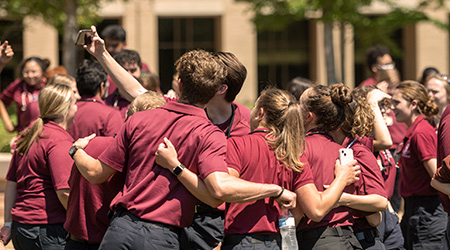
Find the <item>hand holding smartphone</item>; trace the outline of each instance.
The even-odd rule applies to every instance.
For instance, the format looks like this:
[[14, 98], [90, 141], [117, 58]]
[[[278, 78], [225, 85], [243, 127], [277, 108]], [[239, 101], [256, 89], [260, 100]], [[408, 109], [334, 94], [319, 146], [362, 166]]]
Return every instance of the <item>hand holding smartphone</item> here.
[[349, 148], [343, 148], [339, 149], [339, 157], [341, 165], [345, 165], [349, 163], [354, 160], [353, 155], [353, 150]]
[[92, 41], [92, 36], [95, 34], [89, 29], [83, 29], [78, 32], [77, 38], [75, 44], [76, 45], [87, 45], [91, 43]]

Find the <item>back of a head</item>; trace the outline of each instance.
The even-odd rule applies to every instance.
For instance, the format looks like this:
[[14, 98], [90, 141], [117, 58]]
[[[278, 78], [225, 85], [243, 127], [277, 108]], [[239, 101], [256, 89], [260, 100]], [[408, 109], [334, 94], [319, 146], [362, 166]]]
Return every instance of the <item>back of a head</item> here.
[[188, 102], [192, 104], [199, 104], [203, 105], [209, 102], [216, 93], [221, 85], [225, 80], [227, 73], [227, 71], [222, 63], [218, 61], [218, 59], [209, 52], [202, 50], [192, 50], [184, 54], [176, 61], [175, 65], [180, 79], [182, 83], [181, 93], [180, 99]]
[[428, 95], [428, 92], [424, 85], [423, 85], [418, 82], [410, 80], [408, 80], [400, 83], [396, 88], [401, 94], [403, 98], [410, 103], [414, 100], [418, 101], [417, 102], [417, 110], [418, 114], [422, 114], [426, 116], [428, 121], [433, 125], [434, 121], [436, 121], [436, 117], [439, 113], [439, 109], [433, 98]]
[[55, 74], [47, 81], [47, 85], [54, 84], [60, 84], [72, 87], [72, 84], [77, 81], [76, 80], [73, 76], [66, 74]]
[[317, 119], [316, 122], [317, 128], [325, 132], [333, 131], [341, 126], [346, 119], [348, 106], [348, 104], [352, 102], [351, 90], [343, 84], [333, 84], [332, 86], [316, 85], [312, 86], [309, 90], [302, 95], [301, 100], [304, 105], [305, 111], [314, 113]]
[[378, 89], [375, 85], [366, 85], [364, 86], [359, 86], [352, 91], [352, 101], [348, 105], [346, 119], [341, 128], [347, 136], [350, 136], [354, 138], [358, 136], [362, 138], [370, 134], [373, 128], [374, 120], [375, 119], [374, 114], [369, 104], [367, 99], [367, 95], [372, 91]]
[[81, 96], [93, 96], [96, 94], [102, 83], [105, 83], [107, 80], [107, 76], [106, 72], [102, 67], [99, 62], [96, 61], [84, 60], [80, 65], [77, 70], [76, 76], [77, 88]]
[[137, 112], [154, 109], [165, 104], [166, 104], [166, 102], [164, 98], [159, 93], [152, 91], [148, 91], [144, 93], [135, 98], [131, 103], [128, 110], [127, 111], [126, 116], [126, 120], [132, 115]]
[[128, 64], [132, 64], [136, 63], [139, 67], [140, 68], [142, 68], [142, 64], [140, 56], [138, 52], [134, 50], [122, 49], [121, 51], [114, 55], [114, 59], [122, 66], [128, 63]]
[[44, 120], [47, 120], [57, 122], [62, 122], [64, 118], [68, 114], [69, 110], [72, 100], [72, 89], [66, 85], [56, 84], [52, 84], [46, 86], [40, 91], [38, 99], [39, 108], [40, 114], [39, 118], [35, 121], [31, 127], [21, 133], [21, 136], [17, 142], [17, 151], [22, 154], [27, 154], [31, 146], [38, 138], [43, 128]]
[[285, 89], [293, 95], [298, 101], [300, 98], [300, 97], [304, 91], [313, 85], [313, 82], [308, 79], [301, 77], [297, 77], [293, 79], [287, 84]]
[[101, 32], [100, 36], [104, 39], [106, 38], [117, 41], [124, 42], [126, 41], [126, 31], [119, 25], [108, 25], [108, 26], [104, 28]]
[[46, 74], [46, 78], [49, 79], [55, 75], [60, 74], [60, 75], [62, 74], [67, 75], [68, 73], [64, 66], [60, 65], [56, 67], [51, 69], [47, 70]]
[[439, 74], [439, 72], [436, 68], [432, 67], [428, 67], [423, 70], [422, 76], [419, 83], [426, 84], [428, 80], [436, 74]]
[[301, 108], [295, 97], [286, 91], [274, 88], [269, 88], [262, 91], [256, 103], [256, 109], [262, 108], [264, 111], [264, 125], [271, 130], [271, 134], [274, 138], [266, 137], [269, 144], [273, 149], [278, 159], [282, 161], [287, 166], [294, 171], [301, 172], [303, 164], [299, 160], [300, 156], [303, 154], [305, 133], [304, 130]]
[[366, 53], [367, 63], [368, 68], [369, 68], [370, 70], [373, 65], [377, 64], [377, 58], [385, 55], [388, 54], [390, 55], [390, 51], [386, 46], [380, 45], [376, 45], [369, 48]]
[[227, 70], [227, 74], [226, 78], [225, 83], [228, 87], [227, 92], [225, 97], [226, 101], [231, 102], [235, 100], [235, 98], [240, 91], [245, 81], [247, 75], [247, 71], [245, 67], [238, 59], [235, 55], [229, 52], [219, 52], [215, 54], [219, 59], [225, 66]]

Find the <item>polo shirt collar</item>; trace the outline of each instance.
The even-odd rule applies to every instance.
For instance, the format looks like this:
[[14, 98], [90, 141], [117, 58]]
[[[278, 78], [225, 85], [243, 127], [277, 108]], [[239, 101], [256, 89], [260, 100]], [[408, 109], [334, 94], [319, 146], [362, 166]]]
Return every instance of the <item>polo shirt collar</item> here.
[[165, 109], [171, 111], [188, 115], [190, 115], [202, 117], [209, 120], [205, 111], [201, 108], [194, 105], [185, 103], [177, 102], [169, 102], [160, 108]]
[[419, 124], [424, 121], [427, 122], [425, 119], [426, 118], [422, 115], [419, 115], [411, 125], [408, 129], [405, 137], [409, 138], [413, 133]]
[[96, 96], [91, 97], [83, 96], [79, 102], [84, 102], [82, 101], [91, 102], [98, 102], [102, 104], [105, 104], [103, 100], [100, 98], [99, 98]]

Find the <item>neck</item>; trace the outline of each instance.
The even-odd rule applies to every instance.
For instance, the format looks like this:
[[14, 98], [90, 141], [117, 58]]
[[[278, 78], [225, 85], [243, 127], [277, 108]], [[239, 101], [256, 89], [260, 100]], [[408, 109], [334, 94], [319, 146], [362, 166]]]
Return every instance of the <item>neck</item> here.
[[192, 103], [184, 99], [180, 98], [179, 97], [178, 102], [192, 105], [202, 109], [205, 109], [206, 105], [207, 104]]
[[410, 127], [412, 125], [419, 115], [414, 113], [413, 115], [412, 113], [411, 119], [407, 121], [405, 121], [405, 124], [408, 126], [406, 127]]
[[335, 130], [328, 133], [333, 139], [335, 142], [341, 145], [344, 141], [346, 137], [346, 136], [342, 130], [342, 129], [339, 128]]
[[213, 100], [212, 100], [207, 104], [206, 111], [209, 117], [213, 124], [220, 124], [225, 122], [231, 117], [232, 113], [232, 104], [228, 102], [223, 99], [217, 99], [213, 98]]

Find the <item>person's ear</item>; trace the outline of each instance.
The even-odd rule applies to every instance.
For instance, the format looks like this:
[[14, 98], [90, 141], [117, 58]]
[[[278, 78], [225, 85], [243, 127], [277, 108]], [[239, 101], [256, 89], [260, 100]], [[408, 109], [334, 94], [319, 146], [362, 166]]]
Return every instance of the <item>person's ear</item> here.
[[223, 94], [227, 91], [228, 87], [226, 84], [222, 84], [219, 88], [219, 91], [218, 89], [217, 94]]
[[410, 104], [412, 109], [413, 110], [417, 110], [418, 105], [418, 101], [416, 100], [412, 100]]

